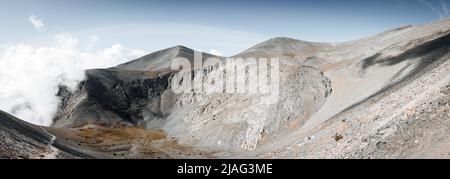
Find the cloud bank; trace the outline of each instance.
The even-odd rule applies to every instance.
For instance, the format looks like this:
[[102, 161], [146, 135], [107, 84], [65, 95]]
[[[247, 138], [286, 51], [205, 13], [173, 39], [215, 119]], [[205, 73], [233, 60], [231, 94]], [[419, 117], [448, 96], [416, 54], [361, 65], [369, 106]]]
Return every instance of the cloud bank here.
[[[4, 46], [0, 50], [0, 109], [31, 123], [41, 125], [48, 126], [52, 124], [53, 117], [57, 109], [60, 100], [55, 96], [58, 90], [58, 85], [63, 84], [74, 90], [79, 81], [83, 80], [85, 69], [110, 67], [139, 57], [145, 54], [142, 50], [137, 50], [129, 49], [119, 44], [94, 52], [83, 52], [80, 48], [79, 40], [74, 36], [70, 34], [64, 33], [55, 36], [54, 45], [43, 47], [39, 47], [23, 44]], [[94, 39], [97, 41], [98, 37]]]

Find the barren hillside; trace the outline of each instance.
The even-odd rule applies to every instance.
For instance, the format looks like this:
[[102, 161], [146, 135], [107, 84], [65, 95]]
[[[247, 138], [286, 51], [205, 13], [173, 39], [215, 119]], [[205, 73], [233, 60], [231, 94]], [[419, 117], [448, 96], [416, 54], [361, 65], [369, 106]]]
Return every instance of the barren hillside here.
[[[86, 70], [86, 79], [80, 83], [75, 92], [62, 85], [58, 94], [61, 99], [60, 108], [52, 127], [46, 128], [25, 123], [7, 114], [1, 113], [0, 147], [0, 157], [17, 158], [217, 158], [450, 158], [450, 19], [423, 25], [402, 27], [356, 41], [337, 43], [316, 43], [287, 38], [273, 38], [232, 57], [237, 58], [278, 58], [280, 63], [278, 80], [280, 87], [277, 101], [271, 101], [259, 94], [249, 93], [174, 93], [171, 84], [181, 72], [170, 70], [172, 62], [181, 57], [193, 62], [195, 56], [200, 53], [186, 47], [179, 46], [159, 51], [121, 65], [105, 69]], [[215, 83], [214, 78], [224, 70], [214, 67], [203, 69], [192, 67], [192, 78], [180, 80], [191, 80], [194, 86], [198, 83]], [[228, 58], [202, 53], [202, 60], [213, 57], [225, 63]], [[254, 66], [249, 59], [245, 66]], [[246, 74], [253, 72], [247, 69]]]

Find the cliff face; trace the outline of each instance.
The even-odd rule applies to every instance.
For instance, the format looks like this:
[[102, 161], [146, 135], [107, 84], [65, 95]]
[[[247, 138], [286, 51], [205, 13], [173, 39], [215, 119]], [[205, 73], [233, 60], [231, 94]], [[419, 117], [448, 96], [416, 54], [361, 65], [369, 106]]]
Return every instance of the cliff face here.
[[[56, 148], [64, 152], [68, 148], [83, 152], [76, 155], [70, 152], [65, 156], [80, 156], [138, 158], [174, 157], [179, 158], [243, 157], [284, 158], [416, 158], [449, 157], [449, 120], [450, 50], [450, 20], [444, 20], [425, 25], [400, 27], [371, 37], [345, 43], [315, 43], [286, 38], [273, 38], [232, 57], [248, 59], [236, 68], [243, 68], [245, 72], [236, 77], [247, 82], [252, 80], [246, 75], [255, 73], [251, 70], [256, 64], [247, 58], [279, 58], [279, 66], [267, 65], [269, 69], [277, 68], [279, 87], [278, 100], [271, 100], [265, 95], [256, 93], [227, 93], [223, 91], [216, 93], [194, 92], [186, 93], [175, 93], [173, 87], [181, 87], [187, 80], [194, 86], [201, 84], [214, 84], [225, 69], [216, 66], [188, 69], [189, 78], [179, 78], [183, 72], [170, 70], [171, 64], [178, 58], [185, 58], [191, 63], [199, 52], [180, 46], [159, 51], [130, 62], [107, 69], [86, 70], [86, 78], [74, 92], [62, 86], [59, 94], [62, 102], [53, 127], [44, 129], [60, 141]], [[13, 125], [4, 125], [2, 134], [10, 139], [25, 138], [38, 148], [19, 151], [7, 150], [18, 156], [55, 145], [48, 141], [48, 137], [31, 138], [26, 131], [37, 129], [32, 133], [45, 134], [39, 127], [27, 125], [22, 128], [13, 128], [19, 124], [17, 120], [4, 114], [5, 121], [15, 121]], [[226, 58], [203, 53], [202, 61], [213, 56], [223, 63], [227, 62]], [[10, 143], [23, 144], [4, 139], [0, 144], [6, 146]], [[13, 133], [4, 133], [13, 129]]]
[[[169, 74], [160, 74], [147, 72], [131, 71], [122, 71], [115, 69], [97, 69], [86, 71], [86, 80], [81, 83], [78, 89], [75, 93], [66, 95], [60, 95], [63, 99], [61, 113], [57, 115], [57, 120], [54, 126], [69, 127], [77, 127], [92, 123], [101, 124], [103, 123], [113, 125], [140, 125], [143, 120], [143, 113], [144, 109], [153, 114], [155, 118], [161, 118], [165, 115], [159, 106], [152, 108], [146, 108], [147, 105], [151, 105], [161, 100], [161, 96], [165, 90], [169, 88]], [[63, 87], [60, 91], [64, 91]]]

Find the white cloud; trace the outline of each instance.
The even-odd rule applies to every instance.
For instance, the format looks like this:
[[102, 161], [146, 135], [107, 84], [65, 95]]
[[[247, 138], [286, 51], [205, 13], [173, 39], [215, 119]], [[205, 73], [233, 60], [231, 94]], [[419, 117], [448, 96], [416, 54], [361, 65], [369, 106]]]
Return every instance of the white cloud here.
[[52, 119], [56, 111], [59, 101], [55, 94], [57, 93], [59, 84], [64, 84], [74, 89], [80, 80], [84, 80], [84, 69], [110, 67], [139, 57], [145, 54], [143, 51], [130, 49], [118, 44], [108, 48], [94, 52], [87, 53], [80, 50], [77, 38], [73, 35], [67, 33], [54, 36], [56, 41], [55, 45], [44, 47], [39, 47], [28, 45], [14, 45], [6, 46], [3, 52], [0, 51], [0, 109], [16, 116], [22, 119], [35, 124], [48, 126], [52, 124]]
[[44, 23], [43, 24], [43, 19], [40, 18], [35, 15], [30, 15], [29, 18], [29, 20], [34, 27], [37, 31], [45, 31], [46, 29], [46, 27]]
[[210, 54], [218, 56], [223, 56], [224, 55], [222, 51], [213, 49], [212, 48], [209, 52]]
[[88, 42], [87, 49], [91, 49], [95, 47], [96, 46], [99, 39], [99, 37], [95, 35], [90, 37], [89, 36]]

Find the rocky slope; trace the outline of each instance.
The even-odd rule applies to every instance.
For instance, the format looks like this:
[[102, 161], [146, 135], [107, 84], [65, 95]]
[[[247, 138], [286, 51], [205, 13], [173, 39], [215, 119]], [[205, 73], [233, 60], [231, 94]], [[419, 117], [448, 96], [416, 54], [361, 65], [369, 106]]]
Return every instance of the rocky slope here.
[[[62, 86], [59, 93], [62, 100], [53, 128], [43, 128], [24, 123], [6, 114], [1, 115], [3, 139], [0, 144], [5, 147], [1, 157], [20, 157], [27, 158], [37, 156], [65, 157], [136, 158], [338, 158], [448, 158], [450, 154], [450, 124], [448, 120], [450, 112], [450, 20], [444, 20], [425, 25], [400, 27], [371, 37], [345, 43], [315, 43], [286, 38], [273, 38], [232, 57], [239, 58], [279, 58], [279, 100], [270, 104], [261, 94], [245, 93], [204, 93], [198, 92], [177, 94], [173, 92], [172, 80], [177, 80], [181, 72], [169, 70], [173, 61], [181, 57], [192, 61], [200, 53], [182, 46], [178, 46], [153, 53], [136, 60], [108, 69], [86, 70], [86, 78], [74, 92]], [[214, 83], [214, 78], [224, 70], [219, 67], [212, 66], [204, 69], [190, 68], [191, 80], [194, 84], [201, 82]], [[213, 57], [225, 63], [228, 59], [203, 53], [202, 60]], [[249, 81], [250, 70], [245, 70], [244, 76], [236, 77]], [[241, 68], [254, 66], [251, 60], [246, 60]], [[15, 145], [19, 147], [6, 148]]]
[[[27, 123], [8, 114], [0, 111], [0, 158], [17, 159], [23, 158], [40, 159], [69, 158], [94, 158], [84, 152], [87, 150], [63, 138], [58, 138], [54, 135], [50, 133], [48, 128], [40, 127]], [[97, 154], [95, 151], [91, 154]], [[98, 154], [99, 157], [104, 155]]]

